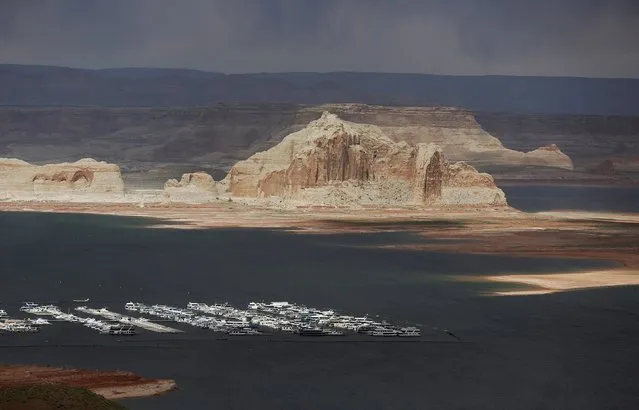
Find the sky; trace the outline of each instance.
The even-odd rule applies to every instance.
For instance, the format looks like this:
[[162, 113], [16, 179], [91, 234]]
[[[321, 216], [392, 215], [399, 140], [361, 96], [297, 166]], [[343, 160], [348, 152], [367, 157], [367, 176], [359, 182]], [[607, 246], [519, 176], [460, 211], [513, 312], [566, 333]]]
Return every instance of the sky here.
[[89, 68], [136, 67], [175, 67], [232, 73], [310, 71], [352, 71], [476, 75], [488, 74], [639, 78], [639, 0], [163, 0], [0, 0], [0, 63], [55, 65]]

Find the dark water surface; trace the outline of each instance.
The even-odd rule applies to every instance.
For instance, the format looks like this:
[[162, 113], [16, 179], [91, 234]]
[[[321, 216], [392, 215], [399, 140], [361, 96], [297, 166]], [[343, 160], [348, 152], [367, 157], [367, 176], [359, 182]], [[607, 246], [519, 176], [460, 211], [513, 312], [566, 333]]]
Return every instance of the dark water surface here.
[[[610, 265], [600, 262], [555, 259], [514, 258], [377, 249], [375, 245], [418, 242], [419, 236], [381, 231], [374, 234], [305, 235], [273, 230], [213, 230], [191, 231], [144, 228], [146, 220], [103, 216], [0, 213], [1, 307], [15, 315], [22, 301], [62, 301], [90, 297], [90, 306], [107, 306], [119, 312], [128, 300], [184, 306], [187, 301], [217, 302], [227, 301], [241, 307], [251, 300], [288, 300], [319, 307], [331, 307], [358, 314], [378, 314], [391, 321], [422, 324], [430, 336], [418, 342], [378, 342], [359, 337], [317, 342], [297, 339], [259, 339], [219, 340], [211, 333], [178, 326], [188, 332], [176, 336], [142, 332], [132, 339], [109, 338], [74, 324], [56, 323], [36, 335], [0, 336], [0, 362], [63, 365], [74, 367], [130, 370], [149, 377], [175, 378], [181, 390], [162, 397], [125, 401], [131, 409], [627, 409], [639, 408], [639, 393], [636, 387], [639, 365], [639, 289], [633, 287], [531, 297], [498, 298], [481, 296], [488, 291], [510, 286], [452, 280], [451, 276], [474, 276], [504, 272], [566, 271]], [[447, 328], [463, 339], [461, 343], [440, 331]]]
[[518, 209], [528, 212], [535, 212], [557, 210], [605, 211], [631, 213], [639, 213], [639, 187], [613, 187], [579, 186], [526, 185], [521, 186], [511, 185], [500, 186], [505, 193], [510, 205]]

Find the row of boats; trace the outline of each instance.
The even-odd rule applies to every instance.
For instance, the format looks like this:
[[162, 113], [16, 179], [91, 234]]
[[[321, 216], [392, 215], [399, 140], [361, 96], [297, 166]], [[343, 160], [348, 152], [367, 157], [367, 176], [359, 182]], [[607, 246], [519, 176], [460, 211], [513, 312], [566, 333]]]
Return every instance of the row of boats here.
[[28, 319], [24, 320], [18, 319], [12, 319], [8, 318], [8, 313], [4, 310], [0, 309], [0, 332], [19, 333], [32, 333], [40, 331], [40, 326], [48, 324], [50, 323], [44, 319], [39, 318], [35, 320]]
[[402, 327], [394, 326], [384, 321], [378, 321], [365, 316], [340, 315], [333, 310], [323, 310], [287, 302], [250, 302], [247, 309], [239, 309], [227, 304], [216, 304], [210, 305], [203, 303], [189, 302], [185, 308], [181, 308], [164, 305], [146, 305], [142, 303], [130, 302], [125, 304], [125, 309], [197, 327], [234, 335], [251, 335], [268, 334], [275, 331], [293, 333], [302, 336], [344, 336], [348, 331], [378, 337], [420, 337], [422, 332], [416, 327]]
[[80, 324], [86, 327], [98, 331], [100, 334], [122, 336], [126, 336], [135, 335], [135, 328], [130, 325], [126, 325], [111, 323], [93, 318], [82, 317], [69, 313], [62, 312], [56, 305], [40, 305], [31, 302], [27, 302], [18, 310], [30, 314], [44, 316], [50, 316], [57, 320]]
[[[183, 308], [159, 304], [150, 305], [136, 302], [129, 302], [124, 305], [125, 310], [161, 319], [227, 334], [231, 336], [265, 335], [277, 332], [296, 334], [302, 336], [343, 336], [349, 333], [363, 334], [378, 337], [418, 337], [422, 335], [419, 328], [412, 326], [402, 327], [368, 317], [340, 314], [331, 309], [319, 309], [288, 302], [250, 302], [246, 309], [240, 309], [227, 304], [211, 304], [190, 302]], [[131, 317], [104, 309], [91, 309], [85, 306], [76, 307], [75, 311], [107, 319], [102, 320], [91, 317], [83, 317], [64, 312], [56, 305], [41, 305], [28, 301], [19, 310], [25, 313], [40, 316], [48, 316], [56, 320], [77, 323], [106, 335], [136, 335], [135, 327], [157, 332], [174, 333], [181, 331], [151, 321], [145, 317]], [[20, 320], [8, 319], [5, 311], [0, 310], [0, 331], [19, 332], [37, 332], [41, 326], [51, 323], [44, 318]]]

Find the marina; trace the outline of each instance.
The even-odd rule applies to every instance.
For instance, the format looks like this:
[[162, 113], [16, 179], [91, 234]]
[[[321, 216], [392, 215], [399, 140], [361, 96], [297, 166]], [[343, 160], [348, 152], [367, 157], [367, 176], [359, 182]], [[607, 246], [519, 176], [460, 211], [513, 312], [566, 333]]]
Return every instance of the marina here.
[[36, 332], [53, 321], [76, 323], [105, 335], [134, 336], [137, 328], [157, 333], [181, 333], [185, 331], [156, 322], [161, 321], [172, 322], [231, 336], [264, 336], [277, 334], [310, 337], [368, 336], [378, 338], [396, 338], [421, 337], [421, 330], [414, 326], [397, 326], [384, 320], [374, 319], [367, 315], [360, 316], [338, 313], [333, 309], [320, 309], [284, 301], [278, 302], [249, 302], [246, 309], [237, 308], [227, 303], [208, 304], [199, 302], [188, 302], [184, 308], [161, 304], [147, 304], [139, 302], [128, 302], [124, 304], [124, 311], [137, 313], [139, 317], [118, 313], [105, 307], [93, 308], [86, 306], [73, 307], [74, 311], [93, 317], [84, 317], [71, 313], [71, 306], [66, 313], [58, 305], [26, 302], [18, 309], [23, 314], [38, 316], [37, 318], [9, 319], [6, 311], [0, 309], [0, 331], [15, 333]]
[[383, 337], [391, 336], [404, 337], [421, 337], [421, 331], [415, 327], [398, 327], [384, 321], [379, 321], [371, 319], [367, 316], [358, 317], [350, 315], [341, 315], [332, 310], [323, 310], [287, 302], [272, 302], [268, 303], [250, 302], [249, 310], [272, 316], [280, 329], [285, 329], [305, 336], [334, 335], [343, 335], [345, 331]]
[[220, 309], [217, 315], [211, 309], [199, 309], [209, 313], [213, 313], [215, 316], [202, 315], [193, 308], [197, 307], [189, 302], [187, 309], [164, 305], [153, 305], [151, 306], [140, 303], [128, 302], [124, 308], [130, 311], [136, 311], [142, 314], [146, 314], [168, 320], [186, 324], [198, 328], [211, 330], [215, 332], [224, 333], [234, 336], [247, 335], [263, 335], [265, 333], [252, 326], [250, 321], [244, 320], [234, 314], [233, 308], [223, 309], [221, 304]]
[[394, 326], [387, 322], [374, 320], [366, 316], [341, 315], [330, 309], [323, 310], [287, 302], [250, 302], [247, 309], [241, 309], [225, 304], [208, 304], [196, 302], [187, 303], [186, 309], [162, 305], [145, 305], [141, 303], [128, 302], [125, 306], [126, 310], [135, 311], [170, 320], [233, 335], [260, 335], [278, 331], [303, 336], [344, 336], [348, 332], [376, 337], [421, 337], [421, 330], [415, 326], [405, 327]]

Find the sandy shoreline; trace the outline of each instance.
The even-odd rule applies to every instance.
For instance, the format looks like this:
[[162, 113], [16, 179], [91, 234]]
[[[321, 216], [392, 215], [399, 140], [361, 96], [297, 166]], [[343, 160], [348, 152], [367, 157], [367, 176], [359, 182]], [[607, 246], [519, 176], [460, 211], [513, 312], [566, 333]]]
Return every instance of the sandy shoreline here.
[[174, 390], [178, 387], [173, 380], [166, 380], [146, 379], [129, 372], [117, 371], [105, 371], [72, 369], [26, 365], [0, 365], [0, 388], [17, 387], [35, 385], [46, 385], [57, 384], [85, 388], [110, 400], [116, 400], [130, 398], [148, 397], [163, 394]]

